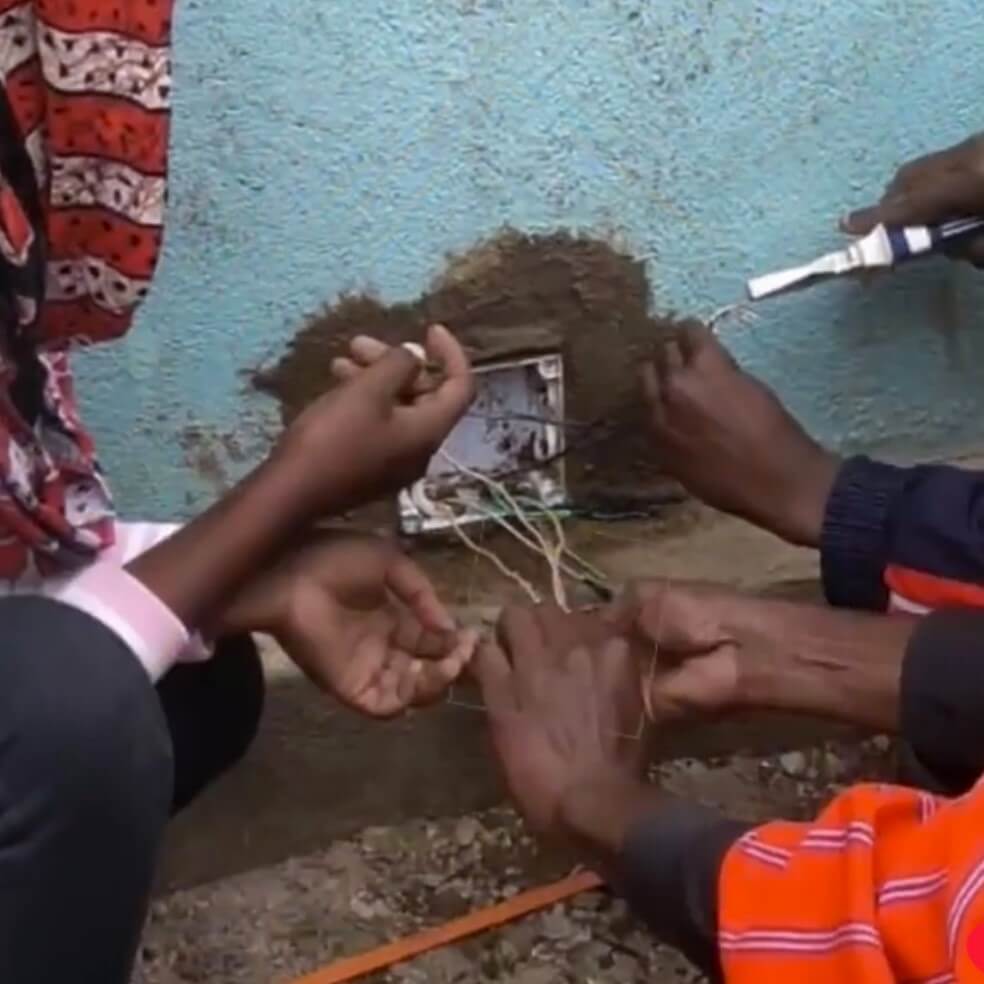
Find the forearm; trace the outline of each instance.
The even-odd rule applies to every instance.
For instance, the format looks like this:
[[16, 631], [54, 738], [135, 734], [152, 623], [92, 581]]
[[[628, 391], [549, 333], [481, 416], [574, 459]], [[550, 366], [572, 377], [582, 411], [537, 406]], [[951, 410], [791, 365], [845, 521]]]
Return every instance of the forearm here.
[[[903, 733], [929, 768], [967, 788], [984, 764], [984, 612], [944, 612], [921, 619], [897, 616], [873, 616], [778, 602], [745, 600], [734, 610], [744, 612], [744, 623], [733, 626], [735, 639], [741, 639], [741, 701], [749, 706], [816, 713]], [[743, 924], [741, 906], [780, 892], [785, 910], [771, 913], [766, 925], [798, 931], [795, 902], [804, 887], [794, 876], [795, 850], [800, 845], [810, 867], [818, 855], [841, 859], [840, 836], [846, 846], [869, 843], [871, 820], [867, 815], [853, 824], [839, 807], [829, 812], [811, 839], [808, 828], [782, 824], [759, 831], [702, 806], [665, 796], [658, 788], [616, 776], [604, 782], [577, 786], [564, 798], [563, 817], [572, 840], [661, 940], [675, 945], [711, 976], [720, 977], [723, 951], [729, 980], [745, 954], [757, 953], [781, 934]], [[903, 790], [884, 795], [905, 807], [883, 813], [918, 828], [937, 805], [931, 797]], [[814, 883], [819, 899], [836, 899], [844, 893], [826, 889], [846, 882], [836, 863], [829, 875]], [[876, 896], [857, 884], [849, 916], [861, 922]], [[879, 800], [878, 787], [871, 787], [870, 799]]]
[[331, 512], [333, 503], [318, 495], [294, 465], [275, 454], [215, 505], [155, 547], [133, 560], [126, 569], [164, 604], [191, 630], [211, 624], [227, 600], [253, 575], [271, 561], [320, 511]]
[[736, 706], [753, 709], [773, 709], [821, 715], [901, 735], [938, 783], [954, 794], [966, 791], [984, 771], [984, 611], [951, 609], [920, 617], [855, 613], [773, 601], [749, 601], [734, 613], [743, 620], [737, 654]]
[[902, 671], [907, 649], [918, 619], [905, 615], [888, 616], [840, 611], [811, 605], [765, 600], [753, 601], [736, 609], [736, 617], [744, 623], [734, 629], [738, 645], [738, 704], [750, 708], [783, 710], [826, 716], [887, 731], [898, 730]]

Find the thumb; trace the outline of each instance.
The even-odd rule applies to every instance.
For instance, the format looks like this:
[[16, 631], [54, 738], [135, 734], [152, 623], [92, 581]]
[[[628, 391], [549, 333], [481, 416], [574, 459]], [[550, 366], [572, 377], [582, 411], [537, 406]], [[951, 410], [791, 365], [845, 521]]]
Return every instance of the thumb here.
[[661, 659], [685, 660], [694, 655], [710, 652], [730, 641], [726, 632], [722, 631], [714, 598], [697, 589], [675, 586], [662, 592], [657, 601], [651, 601], [641, 609], [637, 623], [638, 631], [657, 646]]
[[391, 400], [410, 389], [424, 367], [422, 361], [405, 346], [394, 346], [364, 371], [361, 383], [384, 399]]
[[683, 660], [694, 654], [705, 653], [729, 641], [719, 624], [719, 606], [716, 595], [696, 585], [652, 579], [631, 585], [624, 594], [605, 610], [604, 617], [618, 633], [653, 642], [660, 653], [661, 659], [668, 658], [670, 653]]
[[442, 325], [434, 325], [429, 328], [427, 336], [427, 354], [441, 366], [443, 379], [422, 404], [425, 412], [436, 426], [447, 430], [466, 411], [475, 394], [475, 380], [467, 353], [451, 332]]
[[644, 682], [646, 707], [658, 718], [672, 718], [694, 713], [713, 713], [726, 709], [733, 700], [736, 689], [736, 671], [733, 660], [728, 659], [726, 653], [694, 657], [670, 669], [660, 669]]

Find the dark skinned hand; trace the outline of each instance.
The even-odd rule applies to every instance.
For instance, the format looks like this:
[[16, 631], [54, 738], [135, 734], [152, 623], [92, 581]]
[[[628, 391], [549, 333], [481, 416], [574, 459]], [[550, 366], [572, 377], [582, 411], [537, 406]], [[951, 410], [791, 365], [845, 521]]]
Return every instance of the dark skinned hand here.
[[622, 736], [638, 734], [643, 711], [637, 662], [627, 642], [617, 637], [595, 616], [568, 616], [553, 605], [506, 608], [499, 625], [497, 642], [482, 643], [473, 663], [488, 713], [494, 748], [510, 791], [525, 819], [538, 834], [567, 837], [582, 826], [576, 815], [595, 810], [599, 802], [613, 805], [609, 816], [621, 815], [613, 801], [638, 795], [643, 750], [642, 743]]
[[389, 718], [413, 706], [428, 704], [441, 696], [470, 660], [478, 636], [469, 630], [459, 630], [422, 570], [393, 544], [368, 538], [326, 538], [293, 551], [269, 572], [254, 578], [224, 610], [215, 633], [267, 632], [275, 637], [288, 655], [316, 685], [354, 709], [372, 717]]
[[715, 714], [729, 710], [740, 703], [743, 664], [749, 657], [750, 634], [746, 630], [757, 601], [720, 587], [663, 580], [644, 580], [632, 585], [605, 611], [605, 618], [615, 631], [635, 640], [641, 654], [648, 652], [648, 659], [653, 662], [643, 680], [645, 700], [651, 714], [658, 719], [678, 718], [695, 714]]
[[818, 545], [826, 504], [838, 467], [838, 460], [811, 439], [768, 387], [741, 369], [708, 327], [689, 323], [659, 342], [654, 361], [644, 367], [643, 378], [659, 466], [695, 497], [717, 509], [745, 519], [798, 545]]
[[[472, 401], [474, 383], [467, 355], [450, 333], [436, 326], [428, 331], [424, 360], [402, 347], [390, 351], [363, 372], [315, 400], [287, 429], [270, 456], [208, 510], [161, 543], [129, 563], [126, 569], [147, 587], [190, 629], [214, 624], [230, 598], [247, 585], [319, 518], [339, 513], [411, 485], [424, 474], [432, 457]], [[426, 360], [441, 366], [440, 382], [424, 394], [416, 390]]]
[[350, 375], [335, 375], [344, 381], [312, 404], [289, 427], [281, 443], [281, 457], [292, 464], [300, 479], [308, 484], [314, 497], [320, 496], [337, 510], [340, 504], [359, 504], [407, 487], [424, 475], [430, 460], [473, 399], [474, 383], [468, 358], [452, 334], [440, 325], [429, 328], [426, 343], [426, 360], [441, 367], [440, 381], [424, 390], [419, 384], [425, 364], [404, 346], [388, 348], [370, 365]]
[[[933, 225], [958, 218], [984, 216], [984, 134], [978, 134], [950, 148], [918, 158], [901, 166], [887, 186], [879, 203], [852, 213], [841, 221], [842, 230], [856, 236], [866, 234], [880, 224], [891, 226]], [[960, 242], [950, 253], [956, 258], [966, 260], [979, 267], [984, 267], [984, 235]]]
[[811, 714], [887, 731], [898, 729], [903, 660], [919, 619], [898, 614], [888, 618], [879, 614], [834, 609], [824, 605], [746, 595], [722, 586], [662, 581], [643, 581], [630, 590], [605, 612], [612, 628], [649, 647], [650, 660], [655, 655], [655, 669], [646, 682], [647, 703], [655, 719], [755, 708]]

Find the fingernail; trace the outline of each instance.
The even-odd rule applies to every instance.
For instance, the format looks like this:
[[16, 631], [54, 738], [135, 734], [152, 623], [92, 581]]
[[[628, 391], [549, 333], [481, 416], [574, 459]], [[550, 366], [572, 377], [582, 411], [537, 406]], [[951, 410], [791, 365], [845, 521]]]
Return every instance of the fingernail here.
[[459, 627], [453, 616], [444, 611], [433, 613], [432, 618], [433, 623], [432, 626], [435, 631], [451, 634], [458, 634]]
[[427, 357], [425, 349], [417, 343], [411, 342], [403, 342], [403, 347], [408, 351], [421, 363], [426, 363]]

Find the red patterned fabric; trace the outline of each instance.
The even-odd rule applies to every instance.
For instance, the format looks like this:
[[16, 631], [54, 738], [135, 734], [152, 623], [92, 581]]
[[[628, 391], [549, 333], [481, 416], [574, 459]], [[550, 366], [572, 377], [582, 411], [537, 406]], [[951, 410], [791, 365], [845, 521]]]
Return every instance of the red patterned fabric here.
[[0, 79], [4, 104], [0, 109], [0, 359], [0, 579], [12, 579], [83, 563], [114, 542], [112, 502], [90, 439], [79, 419], [69, 358], [71, 347], [118, 338], [129, 328], [135, 309], [148, 291], [161, 246], [171, 85], [170, 38], [173, 3], [166, 0], [41, 0], [17, 3], [0, 0]]

